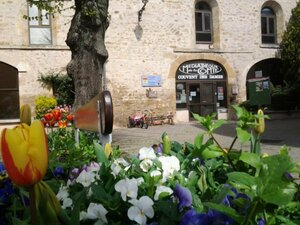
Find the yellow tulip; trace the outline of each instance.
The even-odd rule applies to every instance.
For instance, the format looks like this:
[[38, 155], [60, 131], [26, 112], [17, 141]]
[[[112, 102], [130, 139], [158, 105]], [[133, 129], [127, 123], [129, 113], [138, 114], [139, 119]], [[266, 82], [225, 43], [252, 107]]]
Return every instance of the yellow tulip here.
[[264, 132], [265, 128], [265, 121], [264, 114], [263, 110], [259, 109], [257, 113], [258, 117], [256, 120], [257, 126], [256, 124], [255, 129], [256, 133], [261, 134]]
[[30, 126], [24, 123], [15, 127], [12, 129], [5, 129], [2, 131], [1, 144], [1, 150], [3, 162], [8, 174], [12, 181], [18, 185], [24, 186], [28, 186], [36, 183], [43, 179], [43, 178], [46, 173], [48, 165], [48, 146], [47, 137], [42, 122], [38, 120], [34, 120]]
[[112, 152], [112, 148], [110, 144], [108, 142], [105, 146], [105, 147], [104, 151], [107, 159], [108, 159]]

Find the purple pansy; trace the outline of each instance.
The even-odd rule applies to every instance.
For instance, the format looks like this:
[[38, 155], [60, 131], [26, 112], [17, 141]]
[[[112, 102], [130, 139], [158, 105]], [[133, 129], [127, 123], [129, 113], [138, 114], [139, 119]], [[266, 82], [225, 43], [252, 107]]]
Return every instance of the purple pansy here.
[[260, 220], [259, 218], [257, 225], [265, 225], [265, 220], [261, 218]]
[[0, 163], [0, 175], [4, 174], [5, 172], [6, 174], [6, 170], [3, 163], [1, 161]]
[[225, 215], [214, 210], [210, 210], [206, 213], [198, 213], [193, 209], [191, 209], [184, 214], [180, 223], [180, 225], [230, 225], [234, 223], [234, 221], [229, 217]]
[[211, 220], [210, 216], [207, 214], [201, 213], [197, 213], [194, 209], [190, 209], [184, 214], [180, 222], [180, 225], [202, 225], [211, 224], [212, 221]]
[[0, 203], [7, 204], [9, 199], [9, 196], [14, 193], [12, 181], [11, 183], [10, 179], [6, 178], [0, 181]]
[[57, 177], [62, 177], [64, 174], [64, 169], [63, 168], [58, 166], [58, 167], [55, 168], [53, 174], [54, 172], [54, 176]]
[[179, 202], [179, 208], [180, 212], [184, 207], [191, 207], [192, 203], [192, 196], [190, 190], [178, 184], [176, 184], [174, 191], [174, 196], [176, 196], [178, 198]]

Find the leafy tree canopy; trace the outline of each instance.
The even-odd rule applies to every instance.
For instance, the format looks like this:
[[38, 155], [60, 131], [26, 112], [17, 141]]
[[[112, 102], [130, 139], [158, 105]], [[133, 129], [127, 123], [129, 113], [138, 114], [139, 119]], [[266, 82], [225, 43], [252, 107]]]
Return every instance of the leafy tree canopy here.
[[282, 50], [281, 54], [283, 65], [283, 72], [284, 78], [287, 82], [291, 83], [298, 82], [300, 83], [300, 2], [298, 2], [296, 7], [292, 10], [292, 14], [287, 26], [287, 28], [283, 36], [282, 45]]

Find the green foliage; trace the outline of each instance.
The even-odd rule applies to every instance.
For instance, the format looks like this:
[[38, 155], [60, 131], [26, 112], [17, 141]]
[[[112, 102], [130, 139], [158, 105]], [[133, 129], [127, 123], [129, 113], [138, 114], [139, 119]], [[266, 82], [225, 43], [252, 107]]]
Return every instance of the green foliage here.
[[54, 95], [59, 105], [72, 105], [74, 101], [74, 90], [73, 79], [67, 75], [65, 74], [57, 73], [53, 72], [49, 72], [46, 74], [41, 74], [38, 79], [38, 81], [43, 85], [41, 86], [50, 89], [52, 89]]
[[287, 25], [287, 28], [283, 36], [282, 43], [281, 57], [282, 61], [282, 71], [283, 77], [285, 81], [284, 86], [272, 89], [272, 108], [277, 109], [281, 109], [288, 110], [298, 108], [300, 108], [299, 98], [300, 98], [300, 42], [300, 4], [299, 0], [296, 6], [292, 11], [292, 15]]
[[[65, 0], [46, 0], [48, 1], [42, 0], [28, 0], [28, 3], [32, 6], [33, 4], [37, 6], [39, 10], [45, 10], [48, 14], [48, 16], [50, 16], [54, 17], [54, 14], [57, 13], [61, 13], [63, 9], [64, 3]], [[37, 20], [41, 18], [39, 17], [28, 17], [27, 15], [23, 15], [23, 18], [27, 20]]]
[[283, 69], [284, 79], [289, 83], [296, 82], [300, 82], [300, 2], [298, 2], [296, 7], [292, 10], [292, 14], [290, 19], [287, 25], [287, 28], [283, 36], [281, 57], [283, 62]]
[[48, 128], [49, 133], [48, 136], [50, 153], [49, 156], [49, 160], [50, 170], [53, 171], [57, 167], [61, 167], [67, 172], [72, 168], [78, 168], [95, 160], [96, 158], [94, 151], [94, 147], [93, 140], [97, 137], [92, 133], [84, 132], [80, 132], [79, 135], [80, 142], [78, 143], [75, 142], [75, 134], [73, 129], [70, 130], [66, 129], [58, 129], [52, 130], [52, 128]]
[[[71, 220], [71, 224], [95, 224], [95, 220], [103, 224], [107, 220], [107, 224], [118, 225], [146, 224], [157, 223], [164, 225], [179, 224], [200, 224], [199, 217], [202, 224], [254, 225], [263, 219], [265, 224], [271, 225], [286, 224], [299, 224], [300, 218], [300, 186], [299, 182], [300, 172], [300, 163], [294, 163], [288, 154], [288, 147], [283, 146], [278, 153], [270, 156], [261, 155], [254, 151], [245, 151], [241, 148], [237, 150], [233, 147], [236, 140], [240, 140], [241, 143], [252, 142], [257, 119], [263, 116], [250, 113], [245, 108], [234, 106], [238, 118], [237, 127], [237, 134], [230, 147], [220, 145], [214, 134], [215, 130], [221, 127], [226, 121], [214, 119], [215, 114], [204, 117], [194, 114], [194, 118], [207, 130], [197, 135], [193, 144], [187, 143], [181, 144], [172, 140], [165, 132], [162, 136], [162, 140], [155, 149], [151, 148], [142, 148], [137, 155], [124, 154], [118, 149], [114, 149], [109, 156], [105, 155], [105, 148], [95, 141], [97, 137], [90, 133], [80, 132], [80, 143], [75, 143], [74, 131], [65, 129], [58, 129], [48, 134], [50, 151], [49, 172], [46, 177], [47, 182], [60, 197], [60, 203], [65, 206], [64, 215], [67, 221]], [[154, 212], [153, 217], [148, 215], [145, 223], [134, 221], [128, 216], [129, 210], [137, 212], [141, 207], [144, 211], [136, 216], [145, 216], [147, 202], [135, 203], [143, 198], [147, 197]], [[59, 167], [63, 167], [63, 174], [56, 175], [55, 170]], [[26, 221], [26, 215], [14, 216], [21, 221]], [[166, 189], [159, 194], [158, 189], [162, 187]], [[65, 200], [72, 204], [66, 207]], [[96, 211], [103, 207], [105, 211]], [[96, 217], [88, 213], [95, 212]], [[85, 215], [86, 219], [79, 219]], [[177, 194], [181, 192], [182, 198]], [[137, 196], [132, 195], [133, 191]]]
[[299, 100], [300, 96], [300, 81], [298, 82], [289, 82], [284, 81], [284, 85], [275, 87], [271, 84], [271, 108], [275, 110], [291, 110], [296, 108], [300, 108], [300, 104]]
[[35, 101], [35, 117], [36, 119], [40, 119], [47, 113], [57, 105], [57, 102], [55, 98], [51, 97], [43, 96], [39, 96]]

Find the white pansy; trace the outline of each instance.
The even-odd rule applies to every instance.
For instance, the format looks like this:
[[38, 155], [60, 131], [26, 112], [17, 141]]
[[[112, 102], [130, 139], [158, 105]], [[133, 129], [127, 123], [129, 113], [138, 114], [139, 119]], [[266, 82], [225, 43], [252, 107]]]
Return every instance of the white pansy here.
[[152, 167], [153, 163], [153, 161], [149, 159], [144, 159], [140, 164], [140, 168], [141, 168], [143, 172], [148, 172], [148, 170]]
[[111, 174], [115, 177], [119, 174], [122, 169], [122, 167], [118, 164], [114, 162], [111, 164], [111, 172], [112, 170]]
[[138, 186], [142, 184], [143, 182], [144, 184], [144, 180], [143, 177], [138, 177], [140, 178], [132, 178], [132, 180], [135, 180], [137, 182]]
[[142, 196], [139, 200], [135, 199], [133, 199], [129, 201], [129, 202], [134, 205], [130, 207], [127, 213], [129, 219], [134, 221], [138, 223], [140, 225], [145, 225], [147, 221], [147, 217], [149, 218], [153, 218], [154, 216], [154, 212], [153, 207], [152, 207], [154, 203], [152, 199], [147, 196]]
[[95, 174], [92, 172], [88, 172], [85, 170], [83, 170], [76, 179], [77, 184], [78, 183], [80, 183], [85, 187], [87, 187], [91, 185], [95, 180]]
[[160, 176], [161, 175], [161, 171], [157, 170], [155, 170], [151, 172], [150, 175], [152, 177]]
[[96, 173], [100, 170], [100, 166], [101, 166], [99, 163], [95, 162], [91, 162], [91, 164], [90, 165], [86, 167], [86, 171], [89, 172], [96, 172]]
[[125, 201], [127, 200], [127, 197], [134, 198], [138, 197], [137, 196], [138, 188], [138, 180], [133, 178], [134, 179], [130, 179], [126, 178], [119, 181], [115, 184], [115, 189], [116, 191], [121, 193], [121, 196], [124, 202]]
[[59, 200], [63, 200], [68, 197], [69, 197], [68, 188], [69, 187], [65, 186], [61, 185], [58, 192], [56, 196], [58, 199]]
[[65, 209], [71, 207], [72, 207], [73, 202], [71, 198], [65, 198], [63, 201], [62, 208]]
[[180, 162], [177, 157], [173, 156], [163, 156], [159, 157], [159, 159], [160, 163], [161, 161], [163, 173], [163, 177], [162, 182], [164, 182], [168, 179], [173, 176], [174, 171], [179, 171], [180, 169]]
[[97, 219], [96, 223], [94, 224], [107, 224], [107, 220], [106, 215], [108, 212], [103, 206], [102, 204], [90, 203], [90, 204], [87, 210], [86, 218], [89, 219]]
[[124, 168], [125, 172], [126, 171], [130, 168], [130, 164], [124, 159], [123, 158], [119, 158], [115, 160], [114, 161], [111, 166], [111, 168], [112, 172], [111, 172], [114, 176], [115, 177], [119, 174], [122, 169]]
[[170, 187], [164, 186], [158, 186], [155, 193], [154, 200], [159, 200], [159, 195], [162, 193], [168, 193], [168, 195], [170, 195], [174, 192], [173, 191]]
[[80, 214], [80, 221], [83, 220], [84, 220], [88, 219], [87, 212], [83, 211], [81, 211]]
[[146, 147], [142, 147], [139, 151], [139, 159], [141, 160], [148, 159], [152, 160], [156, 158], [156, 155], [154, 149], [152, 147], [148, 148]]

